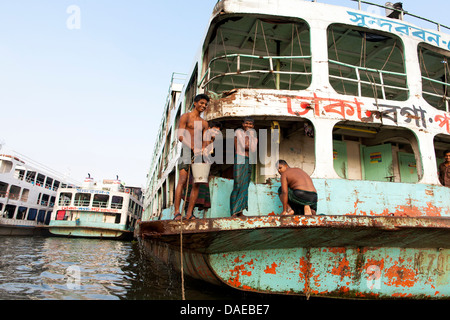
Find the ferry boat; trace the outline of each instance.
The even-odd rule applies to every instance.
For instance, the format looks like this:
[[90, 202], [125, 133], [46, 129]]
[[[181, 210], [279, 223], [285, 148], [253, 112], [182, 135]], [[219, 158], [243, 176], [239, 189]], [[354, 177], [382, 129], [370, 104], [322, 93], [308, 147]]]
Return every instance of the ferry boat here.
[[121, 239], [128, 240], [133, 238], [136, 222], [142, 218], [142, 192], [141, 188], [124, 186], [120, 180], [103, 180], [101, 184], [89, 176], [84, 181], [80, 188], [62, 188], [58, 190], [55, 206], [51, 217], [49, 229], [50, 233], [55, 236], [112, 239]]
[[[436, 24], [438, 30], [423, 28], [404, 20], [410, 13], [402, 9], [400, 4], [382, 6], [364, 1], [348, 2], [348, 8], [315, 1], [272, 0], [221, 0], [216, 4], [198, 56], [182, 87], [172, 84], [164, 111], [149, 173], [143, 220], [139, 225], [139, 240], [146, 252], [176, 267], [184, 275], [246, 291], [277, 294], [356, 299], [448, 299], [450, 295], [450, 189], [440, 183], [437, 172], [445, 150], [450, 149], [450, 115], [449, 111], [450, 73], [450, 36], [445, 25]], [[235, 138], [224, 129], [237, 129], [245, 116], [253, 117], [257, 133], [267, 132], [269, 138], [264, 142], [259, 138], [259, 149], [273, 150], [270, 145], [278, 146], [278, 155], [268, 162], [261, 156], [253, 167], [248, 208], [241, 217], [230, 217], [230, 194], [233, 187], [232, 164], [216, 164], [211, 167], [209, 184], [212, 208], [194, 212], [198, 219], [174, 221], [174, 190], [179, 177], [177, 166], [180, 156], [180, 147], [175, 134], [181, 114], [191, 110], [194, 97], [199, 93], [205, 93], [212, 98], [203, 118], [222, 122], [225, 142]], [[278, 196], [280, 182], [275, 165], [276, 158], [286, 160], [290, 166], [301, 168], [311, 176], [319, 196], [317, 215], [281, 216], [282, 206]], [[362, 2], [380, 10], [378, 14], [362, 10]]]
[[0, 154], [0, 235], [6, 236], [17, 235], [48, 235], [48, 228], [58, 189], [75, 186], [67, 178], [62, 175], [58, 174], [47, 168], [22, 155], [18, 155], [14, 152], [9, 152], [4, 154]]

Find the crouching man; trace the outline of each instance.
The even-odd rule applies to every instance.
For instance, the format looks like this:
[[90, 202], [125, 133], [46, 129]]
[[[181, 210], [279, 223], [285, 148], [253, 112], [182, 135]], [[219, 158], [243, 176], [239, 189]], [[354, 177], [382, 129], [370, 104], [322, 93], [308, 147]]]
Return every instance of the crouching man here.
[[283, 211], [281, 215], [316, 215], [318, 196], [312, 180], [306, 172], [299, 168], [291, 168], [285, 160], [279, 160], [276, 165], [281, 176], [281, 186], [278, 191], [279, 196], [283, 206]]

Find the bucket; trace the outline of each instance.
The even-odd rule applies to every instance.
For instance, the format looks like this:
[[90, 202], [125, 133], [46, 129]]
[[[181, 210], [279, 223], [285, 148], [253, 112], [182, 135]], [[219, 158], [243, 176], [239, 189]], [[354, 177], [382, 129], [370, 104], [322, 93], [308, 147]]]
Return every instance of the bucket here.
[[210, 164], [204, 163], [194, 163], [191, 165], [191, 169], [194, 180], [194, 183], [207, 183], [208, 181], [209, 174], [210, 168]]

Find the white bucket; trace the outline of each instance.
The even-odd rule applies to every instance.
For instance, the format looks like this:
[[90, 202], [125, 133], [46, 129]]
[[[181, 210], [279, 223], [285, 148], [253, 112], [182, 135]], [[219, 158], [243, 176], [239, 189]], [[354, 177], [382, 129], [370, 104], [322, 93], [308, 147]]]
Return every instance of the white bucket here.
[[191, 165], [191, 169], [194, 180], [194, 183], [207, 183], [208, 181], [209, 174], [210, 168], [210, 164], [204, 163], [194, 163]]

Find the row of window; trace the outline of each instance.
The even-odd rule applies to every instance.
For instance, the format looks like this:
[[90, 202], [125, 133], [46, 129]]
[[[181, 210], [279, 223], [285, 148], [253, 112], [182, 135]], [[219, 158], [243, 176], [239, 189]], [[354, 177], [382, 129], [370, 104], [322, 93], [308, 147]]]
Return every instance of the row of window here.
[[[4, 182], [0, 182], [0, 198], [6, 198], [9, 200], [14, 200], [24, 202], [28, 202], [30, 193], [30, 190], [26, 188], [22, 188], [18, 186], [14, 185], [10, 185]], [[54, 206], [56, 197], [43, 193], [39, 193], [36, 203], [37, 205], [53, 207]]]
[[47, 225], [49, 225], [51, 217], [52, 211], [40, 210], [33, 208], [29, 208], [22, 206], [18, 206], [9, 204], [5, 205], [0, 202], [0, 212], [3, 212], [3, 216], [4, 218], [20, 220], [33, 221]]
[[[78, 193], [73, 194], [73, 193], [62, 192], [59, 197], [58, 202], [58, 206], [68, 206], [89, 207], [100, 208], [119, 209], [123, 209], [123, 204], [124, 198], [121, 196], [113, 196], [102, 194]], [[128, 211], [133, 214], [140, 215], [142, 211], [142, 206], [136, 202], [130, 199], [128, 207]]]
[[[45, 188], [53, 191], [57, 191], [61, 187], [65, 188], [67, 185], [51, 177], [45, 175], [36, 171], [28, 170], [20, 166], [16, 166], [14, 173], [14, 178], [18, 180], [27, 182], [37, 186]], [[8, 160], [0, 160], [0, 173], [6, 174], [11, 172], [13, 168], [13, 162]]]
[[[221, 22], [209, 43], [205, 55], [207, 69], [202, 83], [207, 92], [221, 93], [237, 88], [292, 90], [305, 90], [311, 85], [312, 77], [310, 36], [310, 28], [306, 22], [298, 21], [278, 21], [249, 16], [230, 18]], [[404, 46], [401, 38], [393, 34], [346, 25], [334, 24], [327, 29], [328, 41], [329, 81], [335, 91], [341, 94], [399, 101], [406, 101], [409, 97]], [[422, 77], [423, 98], [436, 109], [449, 111], [450, 85], [450, 67], [448, 62], [450, 54], [425, 43], [418, 45], [417, 53]]]

